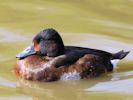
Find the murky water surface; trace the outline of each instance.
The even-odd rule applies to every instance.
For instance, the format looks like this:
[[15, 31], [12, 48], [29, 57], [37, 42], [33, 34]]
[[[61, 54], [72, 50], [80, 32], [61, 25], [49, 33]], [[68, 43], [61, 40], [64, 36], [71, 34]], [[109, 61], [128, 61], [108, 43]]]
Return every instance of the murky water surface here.
[[[41, 0], [4, 0], [0, 0], [0, 13], [1, 11], [0, 20], [0, 82], [0, 100], [102, 100], [106, 99], [111, 100], [132, 100], [133, 96], [133, 19], [133, 0], [104, 0], [103, 1], [97, 0], [66, 0], [51, 0], [47, 1]], [[71, 45], [80, 46], [99, 49], [108, 51], [114, 53], [120, 50], [131, 51], [129, 55], [118, 64], [116, 69], [112, 73], [108, 73], [96, 78], [91, 79], [87, 80], [69, 81], [60, 81], [44, 83], [45, 82], [35, 82], [20, 80], [12, 73], [12, 68], [16, 61], [15, 55], [29, 45], [32, 44], [32, 39], [35, 34], [42, 29], [48, 27], [52, 27], [58, 30], [61, 34], [66, 45]]]

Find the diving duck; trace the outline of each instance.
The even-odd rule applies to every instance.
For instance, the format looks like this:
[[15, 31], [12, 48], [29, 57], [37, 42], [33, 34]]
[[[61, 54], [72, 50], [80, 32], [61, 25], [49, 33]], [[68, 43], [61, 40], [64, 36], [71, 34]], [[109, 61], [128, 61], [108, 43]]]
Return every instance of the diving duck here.
[[123, 50], [113, 54], [105, 51], [88, 48], [73, 46], [64, 46], [63, 40], [62, 39], [58, 32], [54, 29], [50, 28], [40, 31], [33, 39], [33, 44], [34, 45], [30, 46], [20, 53], [16, 55], [18, 59], [14, 67], [14, 71], [16, 75], [23, 79], [29, 80], [46, 81], [66, 80], [77, 80], [86, 78], [86, 79], [99, 76], [103, 73], [107, 72], [111, 72], [113, 70], [113, 66], [112, 62], [115, 60], [120, 60], [127, 56], [129, 52], [124, 52]]

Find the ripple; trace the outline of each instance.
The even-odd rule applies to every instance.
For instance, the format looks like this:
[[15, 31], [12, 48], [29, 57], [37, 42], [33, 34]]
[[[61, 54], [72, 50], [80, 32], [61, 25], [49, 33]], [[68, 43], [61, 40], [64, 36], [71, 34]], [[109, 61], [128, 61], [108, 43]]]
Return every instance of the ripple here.
[[27, 40], [25, 36], [21, 35], [18, 34], [14, 32], [4, 28], [0, 28], [0, 42], [16, 42], [21, 41], [19, 42], [26, 41]]
[[8, 80], [1, 77], [0, 78], [0, 86], [4, 86], [9, 87], [16, 88], [16, 83]]
[[95, 85], [90, 88], [86, 89], [86, 91], [101, 92], [106, 92], [104, 91], [113, 92], [118, 92], [123, 93], [121, 92], [129, 93], [133, 93], [133, 84], [132, 86], [133, 82], [133, 78], [129, 79], [115, 81], [101, 82], [99, 82], [99, 83]]
[[0, 97], [0, 100], [34, 100], [30, 97], [24, 96], [13, 96], [9, 97]]

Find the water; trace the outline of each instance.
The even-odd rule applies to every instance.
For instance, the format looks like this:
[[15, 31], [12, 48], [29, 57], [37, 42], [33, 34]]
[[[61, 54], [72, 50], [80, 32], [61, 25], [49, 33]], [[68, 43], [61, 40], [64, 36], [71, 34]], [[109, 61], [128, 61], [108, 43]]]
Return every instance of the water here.
[[[52, 1], [52, 0], [47, 1], [41, 0], [4, 0], [0, 0], [0, 13], [1, 11], [0, 20], [0, 69], [0, 100], [84, 100], [88, 99], [93, 100], [101, 100], [105, 99], [112, 100], [132, 100], [133, 96], [133, 85], [132, 87], [133, 79], [133, 40], [133, 22], [132, 18], [133, 14], [133, 0], [105, 0], [101, 1], [97, 0], [66, 0], [68, 1], [56, 0]], [[91, 79], [87, 80], [65, 81], [60, 81], [47, 83], [41, 82], [35, 82], [20, 80], [12, 73], [12, 68], [16, 61], [15, 55], [21, 51], [26, 47], [31, 44], [32, 39], [37, 32], [46, 27], [52, 27], [60, 32], [66, 45], [71, 45], [87, 47], [95, 48], [108, 51], [114, 53], [120, 50], [130, 50], [131, 52], [126, 58], [119, 62], [116, 69], [112, 73], [108, 73], [96, 78]]]

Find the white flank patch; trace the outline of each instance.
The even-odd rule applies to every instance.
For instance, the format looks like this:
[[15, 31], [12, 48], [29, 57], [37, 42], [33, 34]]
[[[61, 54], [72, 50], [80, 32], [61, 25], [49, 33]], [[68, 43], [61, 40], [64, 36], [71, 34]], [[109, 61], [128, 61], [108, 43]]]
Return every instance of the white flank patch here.
[[111, 62], [113, 66], [113, 68], [116, 68], [118, 63], [120, 60], [118, 59], [114, 59], [116, 60], [111, 60]]
[[81, 79], [80, 75], [81, 74], [76, 71], [72, 71], [74, 72], [64, 73], [60, 78], [60, 80], [80, 80]]

